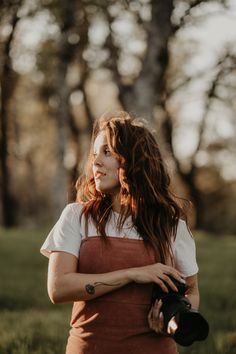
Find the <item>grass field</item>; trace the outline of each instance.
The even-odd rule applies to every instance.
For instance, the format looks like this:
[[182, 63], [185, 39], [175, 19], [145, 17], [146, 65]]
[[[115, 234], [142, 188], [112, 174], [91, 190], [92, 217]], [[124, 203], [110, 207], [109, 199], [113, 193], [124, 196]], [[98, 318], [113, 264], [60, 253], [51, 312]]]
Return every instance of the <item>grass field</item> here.
[[[17, 229], [7, 231], [0, 228], [0, 354], [63, 354], [69, 327], [71, 305], [52, 305], [49, 300], [46, 291], [47, 260], [39, 254], [39, 248], [43, 241], [47, 232], [47, 229], [35, 230]], [[219, 237], [202, 233], [196, 233], [196, 238], [198, 253], [198, 261], [200, 269], [201, 312], [209, 320], [211, 330], [208, 339], [204, 342], [195, 343], [189, 348], [179, 348], [181, 354], [236, 354], [236, 237], [231, 236]]]

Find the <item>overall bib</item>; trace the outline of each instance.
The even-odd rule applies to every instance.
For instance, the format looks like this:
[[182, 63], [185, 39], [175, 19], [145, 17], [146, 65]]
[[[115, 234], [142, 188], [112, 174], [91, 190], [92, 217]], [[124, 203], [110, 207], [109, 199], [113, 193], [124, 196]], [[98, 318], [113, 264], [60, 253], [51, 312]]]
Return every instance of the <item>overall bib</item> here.
[[[66, 354], [178, 354], [176, 344], [172, 338], [161, 336], [157, 334], [149, 328], [147, 317], [151, 306], [152, 284], [138, 284], [133, 282], [121, 288], [92, 300], [74, 302], [71, 320], [71, 327], [66, 349]], [[91, 236], [84, 239], [81, 244], [80, 253], [78, 264], [78, 272], [91, 274], [104, 273], [132, 267], [139, 267], [156, 263], [154, 252], [146, 247], [141, 240], [116, 237], [107, 237], [107, 242], [105, 243], [100, 236]]]

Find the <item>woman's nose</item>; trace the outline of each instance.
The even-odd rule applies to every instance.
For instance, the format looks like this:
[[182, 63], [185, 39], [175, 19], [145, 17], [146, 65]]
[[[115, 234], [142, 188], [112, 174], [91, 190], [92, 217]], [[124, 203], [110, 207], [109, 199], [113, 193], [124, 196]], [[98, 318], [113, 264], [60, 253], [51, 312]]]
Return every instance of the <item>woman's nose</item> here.
[[102, 160], [100, 154], [97, 154], [94, 158], [93, 164], [99, 166], [103, 165], [102, 164]]

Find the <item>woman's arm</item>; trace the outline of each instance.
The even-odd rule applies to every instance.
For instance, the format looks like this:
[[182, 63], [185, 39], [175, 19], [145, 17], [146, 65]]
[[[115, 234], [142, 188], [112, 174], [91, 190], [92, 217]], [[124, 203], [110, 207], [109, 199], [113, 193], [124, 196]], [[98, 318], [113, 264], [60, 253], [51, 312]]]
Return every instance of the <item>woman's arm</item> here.
[[49, 259], [48, 276], [48, 293], [50, 298], [53, 303], [63, 303], [84, 300], [89, 300], [110, 292], [119, 288], [131, 282], [144, 283], [156, 282], [164, 291], [168, 292], [165, 282], [169, 284], [173, 290], [177, 290], [168, 275], [172, 276], [178, 280], [183, 282], [183, 275], [175, 269], [160, 263], [157, 263], [142, 267], [131, 268], [100, 274], [85, 274], [77, 273], [78, 260], [74, 255], [64, 252], [52, 252]]
[[198, 286], [198, 277], [196, 273], [195, 275], [188, 277], [186, 277], [186, 282], [189, 286], [189, 288], [187, 292], [186, 291], [186, 296], [189, 300], [191, 304], [193, 309], [198, 310], [200, 301], [200, 298]]
[[[130, 281], [126, 272], [124, 271], [117, 271], [104, 274], [85, 274], [77, 273], [78, 260], [74, 255], [64, 252], [52, 252], [49, 259], [48, 274], [48, 293], [50, 298], [53, 303], [61, 303], [92, 299], [105, 293], [121, 287], [125, 285]], [[103, 285], [104, 283], [108, 285]]]

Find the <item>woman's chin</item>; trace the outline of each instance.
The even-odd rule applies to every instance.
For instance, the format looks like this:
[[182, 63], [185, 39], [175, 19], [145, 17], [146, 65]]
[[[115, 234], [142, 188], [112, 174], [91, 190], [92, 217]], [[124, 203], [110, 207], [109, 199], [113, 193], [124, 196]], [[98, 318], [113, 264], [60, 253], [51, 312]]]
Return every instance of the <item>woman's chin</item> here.
[[116, 186], [117, 187], [104, 187], [100, 185], [96, 185], [96, 190], [102, 194], [107, 194], [113, 196], [118, 195], [120, 190], [120, 188]]

